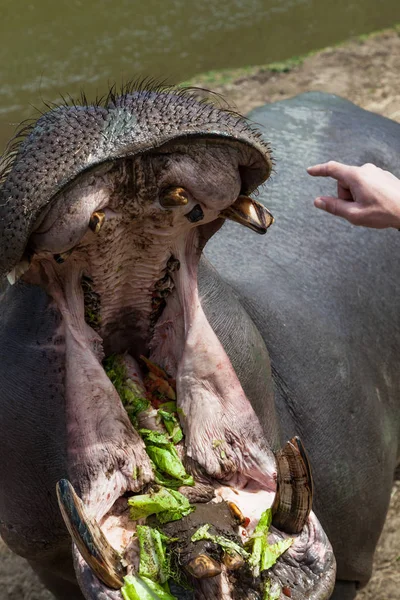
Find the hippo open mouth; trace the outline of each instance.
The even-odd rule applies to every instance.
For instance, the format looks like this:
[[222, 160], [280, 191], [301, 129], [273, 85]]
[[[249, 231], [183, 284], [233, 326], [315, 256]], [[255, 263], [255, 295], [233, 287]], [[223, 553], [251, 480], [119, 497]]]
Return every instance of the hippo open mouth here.
[[[8, 244], [3, 260], [14, 266], [8, 277], [45, 288], [59, 317], [56, 348], [65, 355], [65, 406], [68, 446], [68, 472], [57, 488], [60, 507], [73, 539], [76, 574], [86, 598], [120, 598], [124, 576], [141, 568], [137, 528], [145, 522], [174, 541], [172, 547], [192, 592], [179, 590], [175, 595], [207, 599], [328, 598], [334, 586], [335, 564], [331, 547], [311, 508], [312, 484], [308, 462], [300, 441], [293, 440], [274, 456], [261, 426], [224, 349], [204, 313], [197, 285], [197, 273], [205, 243], [228, 218], [264, 234], [272, 219], [267, 210], [248, 196], [269, 177], [272, 165], [268, 149], [244, 119], [185, 94], [160, 90], [136, 92], [109, 98], [104, 106], [62, 107], [44, 114], [21, 146], [6, 183], [11, 191], [18, 176], [18, 164], [27, 162], [36, 193], [35, 208], [7, 230]], [[161, 481], [145, 439], [154, 430], [171, 444], [171, 433], [158, 413], [163, 404], [145, 403], [131, 420], [105, 367], [110, 359], [118, 361], [128, 381], [134, 382], [146, 400], [144, 380], [148, 365], [159, 368], [169, 389], [165, 403], [177, 402], [172, 414], [184, 437], [173, 444], [183, 470], [173, 485], [167, 468]], [[154, 498], [173, 488], [192, 507], [179, 519], [164, 523], [130, 518], [130, 500], [138, 495]], [[262, 536], [257, 527], [266, 510], [272, 507], [272, 527], [263, 534], [269, 546], [290, 538], [281, 556], [265, 569], [254, 559], [254, 546]], [[29, 242], [23, 248], [14, 242], [13, 230], [24, 226]], [[25, 207], [24, 189], [20, 184], [16, 202]], [[235, 550], [224, 548], [221, 538], [236, 543]], [[161, 598], [147, 587], [142, 598]]]

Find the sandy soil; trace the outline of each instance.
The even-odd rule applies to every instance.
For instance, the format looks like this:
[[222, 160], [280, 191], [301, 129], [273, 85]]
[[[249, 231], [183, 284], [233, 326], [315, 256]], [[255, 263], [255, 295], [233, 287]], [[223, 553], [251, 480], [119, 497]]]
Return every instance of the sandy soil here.
[[[241, 112], [247, 112], [257, 106], [295, 95], [304, 91], [317, 90], [338, 94], [369, 110], [377, 112], [400, 122], [400, 28], [355, 40], [334, 48], [327, 48], [304, 59], [296, 59], [283, 63], [243, 70], [210, 73], [195, 79], [190, 83], [201, 85], [219, 92]], [[357, 600], [400, 600], [400, 501], [400, 482], [396, 482], [393, 489], [392, 500], [387, 520], [376, 555], [373, 577], [367, 587], [359, 593]], [[43, 588], [24, 560], [11, 554], [0, 540], [0, 600], [50, 600], [54, 597]]]

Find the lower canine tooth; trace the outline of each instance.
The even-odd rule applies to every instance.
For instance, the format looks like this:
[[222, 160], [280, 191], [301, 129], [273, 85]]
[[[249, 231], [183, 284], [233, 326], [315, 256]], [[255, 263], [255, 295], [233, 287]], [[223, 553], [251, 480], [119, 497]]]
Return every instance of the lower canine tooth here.
[[310, 464], [300, 439], [296, 437], [288, 441], [281, 451], [276, 452], [277, 470], [277, 490], [272, 509], [272, 524], [279, 529], [289, 534], [301, 533], [312, 508], [313, 484]]
[[57, 494], [60, 510], [67, 528], [72, 538], [84, 559], [101, 581], [110, 588], [118, 589], [123, 586], [123, 578], [127, 573], [121, 562], [121, 557], [109, 544], [96, 521], [88, 517], [85, 506], [68, 480], [64, 479], [57, 483]]

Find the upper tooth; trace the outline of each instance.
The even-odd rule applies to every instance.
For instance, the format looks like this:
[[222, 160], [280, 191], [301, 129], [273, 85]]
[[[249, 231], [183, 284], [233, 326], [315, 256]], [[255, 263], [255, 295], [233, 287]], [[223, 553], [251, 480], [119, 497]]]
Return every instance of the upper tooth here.
[[123, 578], [127, 571], [122, 564], [120, 555], [108, 542], [95, 519], [90, 518], [83, 503], [76, 493], [71, 483], [65, 479], [61, 479], [57, 485], [57, 494], [60, 510], [67, 528], [72, 538], [84, 559], [101, 581], [110, 588], [118, 589], [123, 586]]
[[102, 211], [97, 211], [92, 214], [92, 215], [89, 222], [89, 227], [93, 232], [97, 234], [100, 230], [104, 223], [105, 219], [105, 213]]
[[29, 260], [25, 259], [24, 259], [18, 263], [7, 275], [7, 279], [10, 285], [14, 285], [22, 276], [29, 268], [30, 264]]
[[252, 229], [254, 231], [261, 234], [265, 234], [268, 228], [274, 221], [272, 214], [263, 205], [249, 197], [242, 195], [237, 198], [234, 204], [221, 212], [220, 216], [226, 219], [232, 220]]

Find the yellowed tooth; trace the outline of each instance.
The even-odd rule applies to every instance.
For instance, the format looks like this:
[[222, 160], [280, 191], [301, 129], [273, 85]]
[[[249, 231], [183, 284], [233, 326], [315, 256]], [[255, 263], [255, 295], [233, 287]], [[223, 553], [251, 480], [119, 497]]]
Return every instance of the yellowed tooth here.
[[235, 203], [220, 213], [221, 217], [234, 221], [247, 227], [260, 234], [265, 234], [274, 221], [272, 214], [263, 205], [251, 198], [243, 195], [240, 195], [235, 202]]
[[26, 259], [24, 259], [18, 263], [7, 275], [7, 279], [10, 285], [14, 285], [28, 270], [30, 266], [30, 261]]
[[77, 495], [71, 483], [64, 479], [59, 481], [56, 488], [59, 506], [66, 526], [72, 538], [84, 559], [92, 570], [101, 581], [110, 588], [117, 589], [121, 588], [123, 584], [123, 578], [127, 572], [121, 561], [120, 555], [108, 542], [96, 521], [88, 516], [86, 509], [82, 501]]
[[104, 223], [105, 219], [105, 213], [102, 211], [98, 211], [93, 213], [90, 219], [89, 223], [89, 227], [93, 232], [97, 234], [100, 230]]
[[198, 579], [205, 579], [214, 577], [221, 574], [222, 570], [220, 565], [212, 558], [205, 554], [200, 554], [187, 564], [185, 568], [192, 576]]
[[272, 507], [272, 524], [279, 529], [289, 534], [300, 533], [306, 523], [312, 508], [313, 492], [313, 483], [310, 462], [299, 437], [294, 437], [280, 450], [276, 453], [277, 469], [277, 486], [276, 495]]
[[162, 195], [160, 199], [160, 204], [165, 208], [170, 208], [180, 206], [184, 206], [188, 203], [189, 199], [187, 193], [184, 188], [180, 187], [172, 187], [165, 190]]
[[242, 567], [245, 563], [245, 559], [236, 552], [232, 551], [230, 552], [225, 552], [222, 558], [223, 563], [229, 571], [233, 571], [237, 570]]

